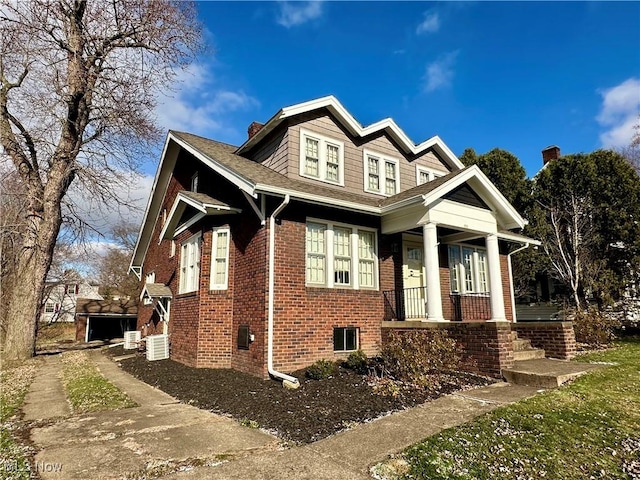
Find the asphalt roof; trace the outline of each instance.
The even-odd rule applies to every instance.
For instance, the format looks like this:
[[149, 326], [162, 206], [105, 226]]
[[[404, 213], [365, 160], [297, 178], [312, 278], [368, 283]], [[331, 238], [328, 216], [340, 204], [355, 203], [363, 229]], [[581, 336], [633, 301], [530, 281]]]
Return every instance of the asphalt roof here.
[[76, 306], [76, 314], [98, 314], [107, 315], [111, 314], [116, 315], [136, 315], [138, 310], [137, 300], [101, 300], [78, 298]]
[[389, 205], [412, 197], [426, 194], [464, 171], [464, 169], [455, 171], [429, 182], [386, 198], [378, 198], [347, 192], [339, 189], [292, 179], [258, 163], [236, 154], [238, 147], [184, 132], [170, 131], [173, 135], [185, 142], [202, 154], [222, 164], [244, 179], [255, 185], [257, 184], [284, 189], [305, 194], [319, 195], [327, 198], [351, 202], [371, 207], [380, 207]]

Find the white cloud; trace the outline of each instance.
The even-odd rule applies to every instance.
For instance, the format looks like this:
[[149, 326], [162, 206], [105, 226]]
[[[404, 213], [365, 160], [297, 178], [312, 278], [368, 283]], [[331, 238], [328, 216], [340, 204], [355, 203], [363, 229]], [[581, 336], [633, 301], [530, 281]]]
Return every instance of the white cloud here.
[[433, 62], [427, 65], [425, 74], [423, 78], [424, 82], [423, 87], [425, 92], [431, 92], [440, 89], [450, 87], [453, 80], [454, 74], [453, 68], [460, 50], [456, 50], [456, 51], [445, 53]]
[[[90, 190], [91, 186], [86, 187], [80, 183], [74, 183], [69, 190], [67, 201], [74, 205], [74, 213], [93, 229], [106, 237], [110, 234], [113, 227], [124, 220], [136, 225], [140, 225], [147, 203], [155, 176], [147, 174], [127, 174], [122, 172], [120, 182], [115, 180], [108, 187], [110, 198], [104, 201]], [[104, 238], [96, 241], [102, 243]], [[88, 237], [92, 237], [91, 231]]]
[[629, 78], [620, 84], [611, 88], [602, 90], [599, 92], [603, 99], [600, 111], [596, 119], [599, 124], [607, 130], [600, 134], [600, 139], [602, 146], [606, 148], [621, 147], [626, 147], [630, 145], [634, 132], [634, 126], [638, 121], [638, 116], [640, 112], [640, 79], [636, 78]]
[[316, 0], [310, 0], [312, 1], [294, 2], [285, 1], [279, 2], [279, 12], [277, 20], [277, 23], [287, 28], [304, 24], [321, 16], [323, 12], [323, 8], [322, 1]]
[[232, 127], [224, 121], [226, 114], [259, 106], [259, 101], [252, 97], [241, 90], [234, 91], [229, 89], [216, 86], [215, 77], [212, 66], [193, 64], [178, 76], [176, 83], [177, 87], [175, 91], [160, 98], [156, 110], [156, 116], [158, 124], [165, 129], [181, 130], [205, 136], [213, 136], [222, 132], [229, 134], [233, 131]]
[[434, 33], [440, 30], [440, 17], [438, 12], [432, 11], [424, 12], [424, 20], [420, 23], [416, 29], [416, 34], [420, 35], [424, 33]]

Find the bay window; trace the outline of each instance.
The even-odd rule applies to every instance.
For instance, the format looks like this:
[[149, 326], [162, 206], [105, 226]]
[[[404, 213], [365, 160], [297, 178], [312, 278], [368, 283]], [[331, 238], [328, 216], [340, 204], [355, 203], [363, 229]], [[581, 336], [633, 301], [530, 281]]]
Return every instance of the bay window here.
[[374, 230], [348, 225], [316, 221], [308, 221], [306, 227], [306, 284], [310, 286], [320, 286], [358, 289], [363, 288], [377, 288], [377, 266], [376, 235]]

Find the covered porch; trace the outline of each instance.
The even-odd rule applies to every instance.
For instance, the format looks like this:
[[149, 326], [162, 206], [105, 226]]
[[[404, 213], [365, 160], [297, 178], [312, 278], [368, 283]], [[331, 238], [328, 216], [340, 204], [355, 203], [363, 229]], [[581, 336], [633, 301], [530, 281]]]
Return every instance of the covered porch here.
[[384, 207], [380, 231], [389, 243], [394, 260], [393, 281], [383, 283], [384, 321], [461, 322], [506, 322], [513, 319], [513, 299], [510, 262], [511, 243], [517, 247], [540, 243], [508, 230], [523, 227], [526, 223], [477, 167], [469, 167], [409, 191], [407, 197]]

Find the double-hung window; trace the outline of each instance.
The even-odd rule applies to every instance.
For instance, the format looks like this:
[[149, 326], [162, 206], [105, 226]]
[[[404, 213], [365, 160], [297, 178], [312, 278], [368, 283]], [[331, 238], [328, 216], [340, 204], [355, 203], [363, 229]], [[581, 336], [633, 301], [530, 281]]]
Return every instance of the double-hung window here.
[[210, 285], [210, 290], [224, 290], [228, 288], [228, 275], [229, 253], [229, 239], [230, 233], [228, 228], [217, 228], [212, 231], [212, 247]]
[[344, 185], [343, 170], [344, 146], [342, 142], [302, 129], [300, 131], [300, 176], [316, 179], [330, 183]]
[[349, 225], [331, 223], [316, 221], [308, 221], [306, 228], [306, 283], [310, 286], [320, 286], [342, 288], [377, 288], [377, 270], [376, 231]]
[[417, 165], [416, 168], [416, 179], [417, 185], [420, 185], [429, 182], [445, 175], [445, 172], [439, 172], [432, 170], [428, 168]]
[[452, 292], [461, 294], [468, 293], [486, 293], [489, 291], [488, 284], [487, 261], [486, 250], [470, 246], [453, 245], [449, 245], [448, 249], [449, 257], [450, 279]]
[[200, 268], [200, 244], [201, 234], [196, 234], [181, 244], [180, 272], [179, 287], [179, 293], [187, 293], [197, 291], [199, 286]]
[[386, 157], [377, 153], [366, 150], [364, 152], [364, 190], [371, 193], [376, 193], [389, 196], [394, 195], [400, 191], [399, 172], [399, 164], [398, 160]]

